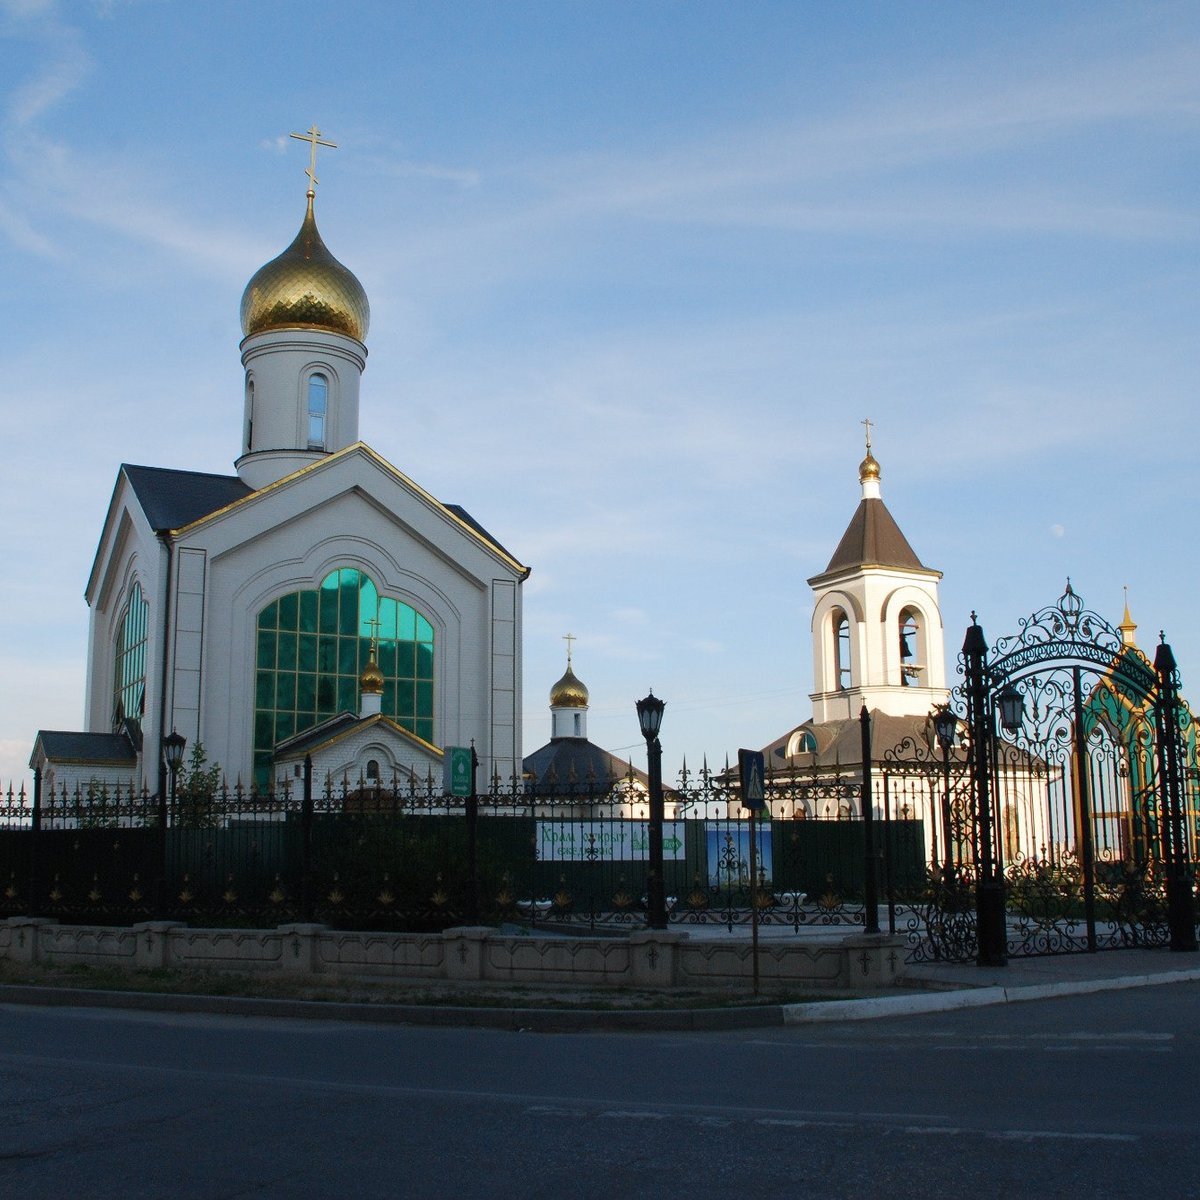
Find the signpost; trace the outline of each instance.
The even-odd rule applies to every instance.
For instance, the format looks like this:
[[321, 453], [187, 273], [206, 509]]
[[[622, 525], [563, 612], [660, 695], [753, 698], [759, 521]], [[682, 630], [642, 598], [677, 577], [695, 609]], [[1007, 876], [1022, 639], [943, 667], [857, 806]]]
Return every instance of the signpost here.
[[476, 791], [476, 770], [479, 762], [472, 739], [470, 747], [445, 747], [444, 752], [444, 789], [449, 795], [464, 798], [467, 835], [468, 883], [468, 919], [476, 923], [479, 919], [479, 898], [477, 848], [478, 802]]
[[453, 796], [463, 798], [471, 796], [473, 792], [473, 747], [447, 746], [444, 751], [444, 791]]
[[742, 807], [749, 810], [750, 853], [750, 893], [752, 944], [753, 991], [756, 996], [759, 991], [758, 916], [757, 814], [765, 809], [765, 755], [761, 752], [738, 749], [740, 790]]

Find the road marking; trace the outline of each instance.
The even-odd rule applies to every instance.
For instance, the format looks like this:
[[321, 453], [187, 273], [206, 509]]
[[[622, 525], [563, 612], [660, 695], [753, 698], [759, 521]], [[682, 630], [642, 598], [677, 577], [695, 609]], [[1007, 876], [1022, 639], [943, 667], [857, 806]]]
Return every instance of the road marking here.
[[1083, 1133], [1060, 1131], [1007, 1130], [985, 1132], [984, 1137], [1000, 1140], [1023, 1140], [1027, 1141], [1042, 1140], [1096, 1141], [1130, 1143], [1141, 1140], [1137, 1135], [1100, 1133]]
[[[1012, 1129], [1006, 1130], [973, 1129], [957, 1125], [943, 1124], [924, 1125], [882, 1122], [871, 1119], [872, 1114], [846, 1114], [850, 1119], [831, 1119], [827, 1117], [794, 1117], [774, 1116], [748, 1117], [749, 1123], [762, 1128], [798, 1130], [854, 1130], [870, 1124], [879, 1135], [942, 1138], [967, 1135], [980, 1136], [991, 1140], [1032, 1142], [1049, 1141], [1135, 1143], [1142, 1139], [1137, 1135], [1118, 1133]], [[673, 1112], [630, 1108], [591, 1110], [597, 1119], [647, 1121], [670, 1119], [676, 1127], [713, 1128], [727, 1129], [748, 1118], [735, 1112], [727, 1117], [687, 1111]], [[526, 1108], [526, 1115], [577, 1119], [588, 1116], [588, 1110], [542, 1106]]]

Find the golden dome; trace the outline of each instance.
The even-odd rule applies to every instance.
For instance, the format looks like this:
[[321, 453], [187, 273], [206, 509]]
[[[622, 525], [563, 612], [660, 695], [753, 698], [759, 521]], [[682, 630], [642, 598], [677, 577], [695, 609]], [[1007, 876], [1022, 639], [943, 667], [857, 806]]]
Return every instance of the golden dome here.
[[376, 662], [374, 652], [372, 652], [367, 665], [360, 677], [360, 689], [363, 694], [378, 695], [383, 694], [385, 679]]
[[370, 314], [367, 296], [358, 279], [328, 251], [318, 231], [314, 217], [313, 198], [310, 191], [305, 218], [295, 239], [283, 253], [260, 268], [247, 285], [241, 303], [241, 323], [244, 336], [281, 328], [310, 327], [342, 334], [363, 342], [368, 331]]
[[569, 664], [566, 672], [552, 688], [550, 692], [550, 707], [587, 708], [589, 701], [589, 693], [587, 688], [575, 675]]
[[879, 481], [880, 477], [880, 465], [868, 449], [866, 456], [860, 465], [859, 473], [860, 483], [865, 483], [869, 481]]

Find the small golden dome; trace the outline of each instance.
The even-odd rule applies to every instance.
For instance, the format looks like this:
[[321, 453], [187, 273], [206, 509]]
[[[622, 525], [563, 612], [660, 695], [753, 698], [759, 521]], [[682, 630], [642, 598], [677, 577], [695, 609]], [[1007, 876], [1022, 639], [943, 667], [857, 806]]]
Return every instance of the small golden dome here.
[[589, 693], [587, 688], [575, 675], [569, 664], [566, 672], [552, 688], [550, 692], [550, 707], [587, 708], [589, 701]]
[[360, 677], [360, 689], [363, 694], [378, 695], [383, 694], [385, 679], [376, 662], [374, 652], [372, 652], [367, 665]]
[[880, 478], [880, 465], [868, 448], [867, 455], [861, 463], [859, 471], [860, 483], [865, 483], [869, 481], [874, 481], [878, 482]]
[[370, 314], [366, 293], [352, 272], [332, 256], [323, 242], [316, 225], [311, 191], [304, 220], [294, 241], [283, 253], [260, 268], [247, 285], [241, 303], [241, 323], [244, 336], [280, 328], [311, 327], [342, 334], [363, 342], [368, 331]]

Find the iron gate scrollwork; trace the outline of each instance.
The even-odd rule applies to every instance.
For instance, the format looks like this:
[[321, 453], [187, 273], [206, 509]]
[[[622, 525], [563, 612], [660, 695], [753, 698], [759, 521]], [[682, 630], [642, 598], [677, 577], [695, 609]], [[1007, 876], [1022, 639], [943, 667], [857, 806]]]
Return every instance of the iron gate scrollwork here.
[[915, 959], [948, 958], [1001, 966], [1009, 957], [1167, 944], [1181, 950], [1196, 949], [1192, 867], [1197, 843], [1196, 726], [1179, 695], [1178, 670], [1165, 640], [1151, 662], [1129, 639], [1085, 606], [1068, 581], [1063, 597], [1022, 621], [1017, 632], [989, 647], [973, 614], [959, 663], [963, 679], [950, 701], [962, 734], [955, 761], [961, 769], [952, 800], [947, 766], [945, 833], [963, 853], [948, 855], [909, 931]]

